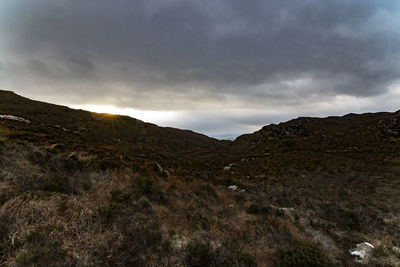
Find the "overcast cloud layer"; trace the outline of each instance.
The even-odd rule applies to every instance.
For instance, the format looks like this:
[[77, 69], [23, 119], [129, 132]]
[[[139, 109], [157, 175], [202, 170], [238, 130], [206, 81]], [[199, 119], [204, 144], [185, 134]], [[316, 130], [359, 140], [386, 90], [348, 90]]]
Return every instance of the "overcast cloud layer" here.
[[175, 112], [176, 116], [155, 120], [159, 124], [193, 129], [208, 134], [235, 134], [254, 130], [266, 124], [304, 115], [320, 116], [379, 110], [393, 111], [400, 108], [400, 0], [367, 1], [363, 0], [338, 0], [332, 1], [310, 0], [200, 0], [57, 0], [2, 0], [0, 7], [0, 87], [34, 98], [67, 105], [112, 105], [118, 107]]

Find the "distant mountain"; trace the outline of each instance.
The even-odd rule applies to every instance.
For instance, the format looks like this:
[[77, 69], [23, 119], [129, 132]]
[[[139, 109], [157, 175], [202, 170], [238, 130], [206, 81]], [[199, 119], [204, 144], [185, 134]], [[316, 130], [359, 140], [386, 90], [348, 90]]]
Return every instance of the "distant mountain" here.
[[299, 118], [284, 123], [268, 125], [253, 133], [240, 136], [233, 141], [215, 139], [190, 131], [158, 126], [125, 116], [93, 113], [31, 100], [7, 91], [0, 91], [0, 265], [23, 266], [319, 266], [397, 266], [400, 262], [400, 151], [400, 112], [388, 113], [349, 114], [342, 117], [314, 118]]
[[213, 135], [210, 137], [215, 138], [219, 140], [227, 140], [231, 141], [235, 140], [238, 136], [239, 135], [226, 134], [228, 135]]

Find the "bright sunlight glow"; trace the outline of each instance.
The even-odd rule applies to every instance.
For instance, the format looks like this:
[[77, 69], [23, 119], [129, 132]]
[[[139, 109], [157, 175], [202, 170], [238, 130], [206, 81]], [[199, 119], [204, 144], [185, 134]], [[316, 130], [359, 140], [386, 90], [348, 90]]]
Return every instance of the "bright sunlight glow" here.
[[142, 120], [142, 121], [154, 123], [160, 125], [166, 125], [170, 121], [174, 120], [178, 116], [178, 112], [168, 111], [155, 111], [141, 110], [130, 108], [119, 108], [114, 106], [106, 105], [70, 105], [70, 107], [76, 109], [80, 109], [94, 112], [99, 113], [105, 113], [117, 115], [126, 115], [136, 119]]

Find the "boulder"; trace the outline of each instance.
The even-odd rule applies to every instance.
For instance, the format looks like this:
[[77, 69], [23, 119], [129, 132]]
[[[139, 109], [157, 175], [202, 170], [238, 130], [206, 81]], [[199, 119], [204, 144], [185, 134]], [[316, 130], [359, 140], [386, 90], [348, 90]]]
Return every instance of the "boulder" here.
[[365, 264], [367, 264], [373, 253], [374, 246], [371, 244], [367, 242], [364, 242], [357, 244], [355, 249], [349, 251], [351, 255], [355, 257], [355, 261], [358, 263]]

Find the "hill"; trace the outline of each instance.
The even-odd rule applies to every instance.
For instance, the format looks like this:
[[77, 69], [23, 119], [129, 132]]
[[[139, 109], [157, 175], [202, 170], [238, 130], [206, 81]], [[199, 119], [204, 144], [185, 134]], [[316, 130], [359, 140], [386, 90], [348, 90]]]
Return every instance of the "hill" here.
[[378, 266], [398, 266], [400, 257], [400, 112], [392, 113], [351, 114], [341, 117], [315, 118], [300, 118], [276, 125], [269, 125], [252, 134], [240, 136], [234, 142], [217, 140], [190, 131], [161, 127], [125, 116], [93, 113], [26, 99], [8, 91], [0, 91], [0, 263], [4, 265], [33, 266], [321, 266], [355, 266], [359, 264]]
[[120, 116], [94, 113], [81, 110], [74, 110], [67, 107], [29, 100], [9, 91], [0, 91], [0, 114], [10, 114], [30, 120], [31, 124], [17, 124], [12, 127], [18, 127], [10, 131], [9, 139], [26, 140], [33, 144], [41, 146], [56, 145], [70, 151], [92, 151], [98, 154], [107, 161], [118, 161], [129, 164], [143, 158], [150, 160], [158, 161], [167, 165], [176, 166], [193, 163], [192, 158], [208, 154], [223, 147], [225, 143], [191, 131], [158, 126], [125, 116]]

